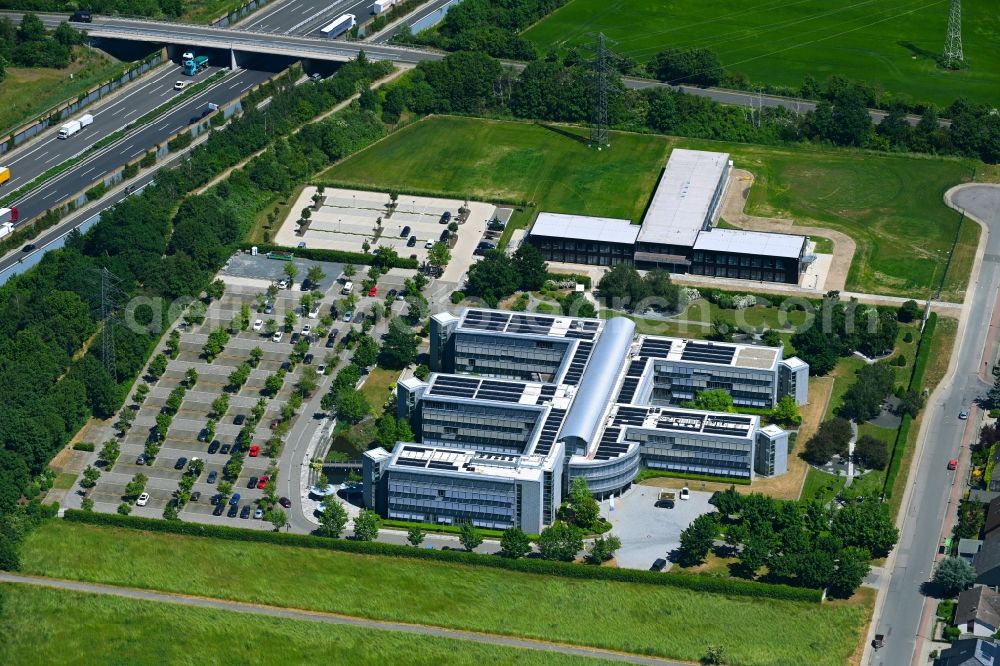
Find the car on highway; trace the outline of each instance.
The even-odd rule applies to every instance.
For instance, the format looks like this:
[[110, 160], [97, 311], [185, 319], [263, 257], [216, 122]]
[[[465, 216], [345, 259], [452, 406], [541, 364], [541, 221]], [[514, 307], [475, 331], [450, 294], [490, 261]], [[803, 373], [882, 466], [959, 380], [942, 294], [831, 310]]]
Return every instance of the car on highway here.
[[257, 483], [257, 489], [265, 489], [266, 485], [269, 480], [269, 475], [262, 475], [259, 479]]
[[238, 493], [234, 493], [231, 497], [229, 501], [230, 506], [235, 506], [239, 504], [241, 497], [242, 496]]
[[240, 513], [240, 519], [249, 519], [252, 510], [250, 504], [244, 505]]
[[214, 484], [216, 481], [218, 475], [217, 471], [213, 470], [208, 474], [207, 481], [208, 484]]
[[223, 444], [219, 452], [220, 454], [225, 455], [230, 453], [231, 448], [229, 444]]
[[662, 572], [665, 567], [667, 563], [664, 558], [657, 558], [651, 566], [649, 570], [657, 572]]
[[245, 421], [246, 416], [242, 414], [238, 414], [234, 417], [233, 424], [236, 425], [242, 425]]
[[207, 450], [207, 454], [213, 454], [217, 453], [221, 445], [218, 440], [214, 440], [209, 446]]
[[175, 463], [174, 468], [176, 470], [183, 470], [187, 463], [187, 457], [179, 457]]
[[279, 331], [276, 331], [272, 336], [272, 342], [276, 343], [280, 343], [282, 340], [283, 336], [283, 332]]
[[188, 82], [181, 80], [177, 80], [173, 86], [174, 90], [180, 91], [184, 90], [187, 86]]
[[252, 326], [252, 330], [256, 332], [257, 332], [261, 331], [264, 325], [264, 323], [262, 319], [257, 319]]
[[221, 503], [217, 503], [215, 508], [212, 512], [214, 516], [221, 516], [225, 510], [225, 506]]
[[947, 469], [952, 471], [957, 469], [958, 462], [955, 458], [949, 460], [947, 465]]
[[226, 516], [232, 518], [238, 515], [239, 508], [238, 504], [231, 504], [229, 509]]
[[70, 22], [75, 22], [92, 23], [92, 15], [90, 11], [82, 10], [78, 10], [71, 15], [69, 19]]
[[[250, 447], [248, 454], [249, 457], [258, 457], [259, 455], [260, 449], [259, 445], [255, 444]], [[273, 430], [273, 425], [272, 428]]]
[[279, 499], [279, 504], [286, 509], [291, 507], [291, 501], [286, 497], [282, 497], [280, 498]]
[[146, 506], [150, 497], [148, 492], [141, 493], [136, 501], [136, 506]]
[[258, 507], [254, 512], [253, 517], [256, 519], [262, 519], [264, 516], [264, 511], [262, 508]]
[[30, 252], [35, 250], [37, 246], [33, 243], [29, 243], [22, 247], [22, 252]]
[[960, 413], [958, 418], [961, 420], [967, 420], [968, 418], [968, 411], [963, 409]]

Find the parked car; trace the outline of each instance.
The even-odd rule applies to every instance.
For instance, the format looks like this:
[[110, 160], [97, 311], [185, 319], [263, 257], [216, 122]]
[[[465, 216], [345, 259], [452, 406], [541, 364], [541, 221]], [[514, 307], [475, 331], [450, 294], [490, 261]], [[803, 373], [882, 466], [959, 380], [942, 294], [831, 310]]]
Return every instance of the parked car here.
[[664, 569], [667, 563], [664, 558], [657, 558], [651, 566], [649, 570], [651, 571], [660, 572]]
[[217, 453], [221, 445], [218, 440], [214, 440], [209, 446], [207, 450], [207, 454], [213, 454]]
[[146, 458], [145, 454], [141, 454], [137, 457], [135, 465], [146, 465]]
[[968, 411], [966, 410], [962, 410], [959, 415], [959, 419], [962, 420], [967, 420], [968, 418]]
[[291, 337], [289, 342], [293, 345], [295, 345], [301, 338], [301, 334], [298, 332], [294, 332]]
[[441, 216], [439, 222], [441, 224], [448, 224], [451, 220], [451, 215], [450, 211], [445, 211]]
[[282, 371], [289, 372], [291, 371], [291, 364], [289, 361], [285, 361], [281, 364], [280, 368]]
[[231, 452], [233, 454], [239, 452], [242, 448], [238, 440], [232, 445]]
[[286, 289], [289, 287], [289, 283], [287, 279], [283, 279], [279, 281], [277, 285], [279, 289]]
[[291, 501], [286, 497], [282, 497], [279, 499], [279, 503], [283, 508], [287, 508], [286, 509], [291, 507]]
[[321, 375], [325, 375], [327, 366], [325, 364], [321, 364], [317, 366], [317, 372]]
[[689, 488], [685, 486], [680, 490], [679, 497], [682, 500], [690, 500], [690, 492]]
[[388, 291], [386, 296], [387, 300], [394, 300], [398, 292], [397, 290], [393, 288]]
[[252, 510], [250, 505], [244, 505], [240, 513], [240, 519], [249, 519]]
[[312, 363], [314, 359], [314, 355], [310, 353], [309, 353], [304, 356], [303, 361], [304, 364], [308, 365]]
[[236, 517], [238, 514], [239, 508], [238, 504], [231, 504], [227, 513], [227, 516], [231, 518]]
[[203, 428], [199, 433], [197, 440], [200, 442], [206, 442], [208, 439], [208, 432], [207, 428]]
[[257, 482], [257, 489], [265, 489], [266, 485], [269, 480], [269, 476], [265, 475], [262, 475]]
[[241, 495], [238, 493], [234, 493], [231, 497], [228, 503], [232, 506], [236, 506], [240, 503]]
[[250, 457], [259, 457], [260, 448], [258, 444], [254, 444], [249, 448], [248, 455]]
[[356, 312], [353, 319], [353, 323], [361, 323], [364, 319], [364, 315], [361, 311], [357, 311], [359, 312]]
[[400, 236], [401, 238], [405, 238], [410, 235], [411, 227], [409, 226], [404, 226], [400, 232]]
[[252, 326], [252, 331], [258, 332], [262, 330], [264, 323], [262, 319], [256, 319]]
[[349, 310], [345, 312], [343, 319], [346, 322], [350, 322], [353, 316], [353, 312]]
[[201, 496], [201, 492], [200, 491], [196, 491], [191, 495], [190, 500], [191, 502], [195, 502], [199, 501]]
[[233, 423], [235, 425], [242, 425], [245, 421], [245, 415], [241, 414], [237, 414], [234, 418]]
[[219, 452], [221, 454], [225, 455], [230, 453], [231, 448], [229, 444], [223, 444]]
[[254, 489], [257, 485], [258, 477], [254, 476], [250, 476], [248, 480], [246, 488], [250, 489]]
[[221, 516], [225, 510], [225, 506], [221, 503], [217, 503], [214, 510], [212, 512], [214, 516]]
[[273, 312], [273, 305], [270, 303], [265, 303], [265, 305], [263, 311], [264, 314], [272, 314]]
[[433, 240], [427, 240], [425, 243], [425, 249], [430, 249], [434, 247], [435, 243]]
[[957, 468], [958, 463], [957, 459], [952, 458], [954, 459], [950, 459], [947, 465], [947, 469], [950, 470], [956, 470]]
[[213, 484], [217, 481], [218, 472], [214, 470], [208, 474], [207, 481], [208, 484]]
[[309, 337], [311, 333], [312, 329], [311, 325], [307, 324], [305, 325], [304, 325], [301, 332], [303, 336]]
[[480, 241], [477, 246], [477, 248], [485, 251], [488, 250], [494, 249], [497, 247], [494, 243], [487, 241]]
[[174, 470], [183, 470], [187, 463], [187, 457], [179, 457], [175, 463]]
[[300, 241], [297, 246], [297, 247], [301, 249], [306, 248], [306, 242], [304, 241]]
[[450, 232], [448, 229], [444, 229], [441, 234], [439, 238], [441, 242], [446, 242], [449, 240], [450, 236]]
[[263, 518], [264, 516], [264, 511], [262, 508], [258, 507], [254, 512], [253, 517], [258, 520]]
[[408, 240], [406, 244], [407, 247], [413, 247], [415, 246], [417, 242], [417, 238], [415, 235], [411, 235]]
[[312, 309], [309, 311], [307, 316], [312, 319], [316, 319], [319, 315], [320, 310], [318, 305], [314, 305]]
[[335, 347], [335, 335], [331, 334], [327, 339], [325, 344], [325, 348], [330, 349]]
[[377, 296], [378, 290], [377, 286], [378, 285], [374, 286], [368, 291], [368, 295], [369, 297], [373, 297]]
[[136, 501], [136, 506], [146, 506], [150, 497], [149, 493], [145, 492], [141, 493]]

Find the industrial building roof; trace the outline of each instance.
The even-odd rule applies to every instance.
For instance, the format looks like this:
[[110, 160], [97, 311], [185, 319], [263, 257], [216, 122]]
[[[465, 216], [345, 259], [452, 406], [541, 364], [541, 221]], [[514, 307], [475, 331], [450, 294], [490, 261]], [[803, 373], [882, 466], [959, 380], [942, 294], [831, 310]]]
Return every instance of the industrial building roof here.
[[800, 235], [773, 233], [716, 228], [699, 234], [694, 244], [694, 250], [747, 254], [798, 259], [804, 251], [807, 237]]
[[658, 336], [639, 336], [632, 348], [633, 356], [640, 358], [653, 358], [677, 361], [758, 369], [773, 369], [782, 359], [781, 348], [733, 343], [715, 342]]
[[470, 449], [443, 448], [412, 443], [403, 443], [394, 450], [390, 466], [414, 470], [431, 470], [435, 472], [449, 472], [459, 474], [474, 474], [514, 480], [538, 480], [545, 469], [551, 469], [553, 462], [539, 456], [481, 452]]
[[674, 149], [671, 154], [644, 218], [637, 239], [639, 243], [653, 243], [689, 247], [693, 246], [711, 211], [716, 190], [728, 167], [730, 154], [680, 149]]
[[602, 320], [548, 315], [535, 313], [469, 308], [462, 312], [459, 329], [467, 332], [474, 331], [521, 335], [535, 335], [586, 340], [593, 340], [602, 326]]
[[622, 219], [540, 212], [531, 230], [531, 235], [626, 244], [634, 244], [641, 227], [632, 224], [630, 220]]

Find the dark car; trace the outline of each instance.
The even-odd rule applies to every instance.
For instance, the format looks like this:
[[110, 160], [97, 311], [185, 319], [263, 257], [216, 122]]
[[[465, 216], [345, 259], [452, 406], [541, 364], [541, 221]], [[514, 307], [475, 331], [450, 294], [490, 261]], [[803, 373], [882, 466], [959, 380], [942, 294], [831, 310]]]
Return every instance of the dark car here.
[[219, 453], [224, 455], [230, 453], [231, 448], [229, 444], [223, 444], [219, 452]]
[[225, 506], [221, 503], [217, 503], [213, 512], [213, 516], [221, 516], [225, 510]]
[[448, 229], [444, 229], [441, 234], [439, 238], [441, 242], [447, 242], [450, 237], [450, 232]]
[[146, 458], [145, 454], [141, 454], [137, 457], [135, 465], [145, 465], [146, 463]]
[[197, 438], [199, 442], [206, 442], [208, 439], [208, 432], [207, 428], [203, 428], [199, 433], [198, 438]]
[[217, 471], [213, 470], [208, 474], [207, 481], [208, 484], [214, 484], [216, 480], [218, 475]]
[[234, 417], [233, 424], [236, 425], [242, 425], [245, 421], [246, 416], [242, 414], [238, 414]]
[[649, 570], [658, 572], [663, 571], [667, 563], [664, 558], [657, 558], [651, 566]]
[[364, 319], [364, 313], [363, 313], [359, 311], [354, 315], [353, 322], [354, 323], [359, 323], [363, 321]]
[[298, 332], [294, 332], [296, 333], [293, 333], [290, 339], [290, 343], [294, 345], [296, 343], [301, 339], [301, 334]]
[[335, 342], [336, 336], [332, 334], [326, 339], [325, 348], [329, 349], [335, 347]]
[[213, 454], [217, 453], [221, 446], [219, 440], [214, 440], [209, 446], [206, 453]]
[[35, 250], [36, 249], [36, 245], [32, 243], [30, 243], [23, 246], [22, 251], [23, 252], [30, 252]]
[[244, 505], [240, 513], [240, 519], [249, 519], [252, 510], [250, 505]]
[[386, 300], [394, 300], [398, 292], [396, 289], [391, 289], [387, 292], [386, 296]]
[[254, 476], [251, 476], [248, 481], [247, 486], [248, 489], [252, 489], [257, 487], [256, 486], [258, 481], [258, 477]]
[[190, 500], [192, 502], [196, 502], [200, 500], [201, 495], [200, 491], [196, 491], [191, 495]]
[[273, 305], [269, 303], [266, 303], [264, 307], [263, 312], [265, 314], [272, 314], [273, 312]]
[[228, 517], [232, 518], [237, 516], [240, 507], [236, 504], [231, 504], [227, 513]]
[[402, 238], [406, 238], [409, 234], [410, 236], [411, 227], [409, 226], [404, 226], [401, 231], [400, 234], [401, 239]]
[[241, 495], [238, 493], [234, 493], [231, 497], [228, 503], [232, 506], [236, 506], [240, 503]]
[[486, 250], [495, 249], [496, 245], [488, 241], [480, 241], [477, 246], [478, 249]]
[[279, 503], [282, 507], [286, 508], [290, 508], [291, 506], [291, 501], [286, 497], [282, 497], [279, 499]]
[[417, 241], [417, 239], [415, 235], [411, 235], [406, 243], [407, 247], [412, 247], [416, 245]]
[[441, 216], [439, 223], [442, 224], [448, 224], [451, 220], [451, 215], [450, 211], [445, 211]]
[[242, 446], [239, 441], [237, 441], [232, 445], [231, 452], [233, 454], [237, 453], [242, 450]]
[[280, 369], [288, 373], [291, 369], [291, 365], [289, 361], [286, 361], [281, 364]]
[[175, 470], [183, 470], [187, 463], [187, 458], [183, 457], [179, 457], [176, 462], [174, 466]]
[[69, 19], [70, 22], [75, 22], [92, 23], [92, 16], [91, 12], [83, 10], [79, 10], [74, 12]]
[[314, 355], [310, 353], [307, 353], [303, 359], [303, 363], [307, 365], [311, 364], [314, 359]]

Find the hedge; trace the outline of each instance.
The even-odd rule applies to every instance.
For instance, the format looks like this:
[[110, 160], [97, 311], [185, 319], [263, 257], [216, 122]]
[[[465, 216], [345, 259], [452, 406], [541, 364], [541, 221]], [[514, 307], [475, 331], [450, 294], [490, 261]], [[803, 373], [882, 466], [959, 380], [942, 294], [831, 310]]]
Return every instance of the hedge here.
[[72, 448], [73, 450], [78, 451], [93, 452], [95, 449], [95, 444], [91, 442], [79, 442], [74, 444]]
[[[252, 247], [257, 247], [259, 253], [278, 252], [287, 252], [292, 251], [295, 256], [312, 260], [353, 264], [358, 265], [372, 265], [378, 256], [368, 253], [361, 253], [329, 249], [305, 248], [294, 248], [264, 243], [244, 243], [239, 245], [240, 249], [247, 251]], [[405, 257], [398, 257], [391, 267], [410, 269], [419, 269], [419, 261]]]
[[[427, 190], [415, 188], [408, 188], [404, 190], [396, 188], [392, 190], [402, 198], [406, 196], [417, 196], [450, 199], [463, 201], [488, 203], [498, 206], [518, 208], [534, 205], [524, 200], [517, 202], [505, 199], [485, 197], [472, 197], [466, 193], [451, 192], [443, 190]], [[327, 188], [334, 188], [383, 193], [390, 193], [384, 185], [375, 185], [321, 178], [310, 184], [323, 186]]]
[[331, 539], [309, 535], [242, 529], [221, 525], [210, 525], [69, 509], [64, 512], [65, 521], [182, 535], [320, 549], [374, 556], [403, 557], [506, 570], [532, 574], [551, 575], [572, 578], [671, 586], [703, 592], [746, 597], [817, 603], [823, 601], [820, 590], [709, 576], [652, 572], [641, 570], [586, 566], [578, 564], [534, 559], [509, 559], [497, 556], [450, 550], [435, 550], [377, 542], [366, 542], [342, 539]]
[[719, 483], [742, 485], [750, 485], [751, 481], [747, 479], [732, 477], [726, 477], [677, 472], [644, 468], [639, 473], [634, 480], [634, 483], [639, 483], [646, 479], [655, 478], [674, 478]]
[[[937, 317], [936, 313], [931, 313], [928, 318], [919, 342], [909, 385], [909, 390], [920, 392], [929, 357], [936, 325]], [[887, 499], [891, 497], [895, 481], [900, 469], [907, 444], [909, 433], [912, 423], [912, 417], [908, 414], [904, 414], [892, 450], [892, 455], [886, 473], [883, 489], [883, 493]]]

